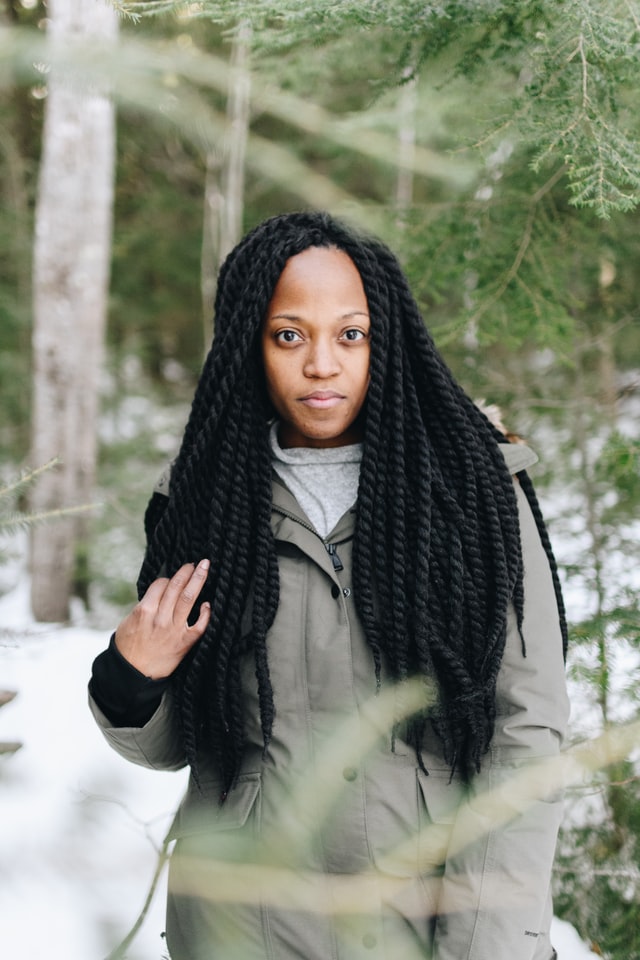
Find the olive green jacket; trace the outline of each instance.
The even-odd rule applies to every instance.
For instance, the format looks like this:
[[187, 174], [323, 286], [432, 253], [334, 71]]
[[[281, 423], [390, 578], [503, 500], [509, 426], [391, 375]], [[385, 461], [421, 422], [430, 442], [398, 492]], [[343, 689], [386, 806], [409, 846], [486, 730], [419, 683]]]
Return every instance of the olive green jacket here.
[[[356, 512], [345, 513], [324, 543], [287, 489], [274, 480], [272, 524], [279, 558], [280, 604], [268, 641], [269, 665], [276, 710], [272, 740], [264, 757], [255, 678], [249, 661], [243, 677], [247, 700], [247, 746], [240, 778], [221, 806], [221, 784], [204, 759], [200, 789], [192, 779], [171, 831], [177, 841], [170, 866], [166, 938], [173, 960], [492, 960], [550, 960], [550, 877], [562, 804], [547, 773], [534, 765], [559, 753], [568, 717], [562, 646], [552, 578], [531, 512], [517, 481], [524, 565], [526, 658], [511, 610], [506, 649], [499, 675], [495, 735], [481, 770], [468, 791], [450, 773], [434, 736], [428, 740], [421, 771], [412, 750], [401, 740], [391, 743], [390, 725], [411, 690], [395, 696], [385, 684], [377, 697], [372, 656], [356, 613], [351, 588], [351, 552]], [[108, 742], [128, 760], [156, 769], [180, 769], [185, 762], [171, 691], [143, 728], [114, 728], [92, 701], [92, 710]], [[537, 458], [526, 446], [514, 445], [503, 448], [512, 474], [531, 465]], [[494, 803], [487, 803], [487, 792], [514, 784]], [[337, 569], [325, 545], [334, 543], [342, 569]]]

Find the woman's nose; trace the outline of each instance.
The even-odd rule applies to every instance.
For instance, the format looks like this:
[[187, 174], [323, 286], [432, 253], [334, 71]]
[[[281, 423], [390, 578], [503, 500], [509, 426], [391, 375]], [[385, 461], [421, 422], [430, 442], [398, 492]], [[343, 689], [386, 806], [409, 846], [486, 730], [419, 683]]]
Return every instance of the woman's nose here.
[[326, 378], [335, 375], [340, 370], [340, 365], [334, 343], [324, 341], [310, 342], [306, 357], [303, 371], [306, 376], [318, 378]]

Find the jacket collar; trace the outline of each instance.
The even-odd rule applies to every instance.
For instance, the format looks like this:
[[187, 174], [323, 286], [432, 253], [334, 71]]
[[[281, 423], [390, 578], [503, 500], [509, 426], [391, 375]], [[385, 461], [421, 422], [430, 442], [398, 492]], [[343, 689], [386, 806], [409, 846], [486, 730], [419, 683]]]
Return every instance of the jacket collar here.
[[295, 498], [278, 476], [274, 472], [272, 486], [272, 510], [271, 525], [276, 540], [294, 544], [312, 559], [338, 583], [332, 561], [327, 549], [327, 543], [339, 545], [353, 537], [355, 529], [355, 506], [346, 512], [327, 537], [323, 539], [315, 529]]
[[324, 540], [316, 530], [294, 496], [274, 471], [272, 477], [272, 519], [271, 524], [275, 536], [279, 538], [285, 520], [296, 522], [303, 529], [307, 529], [310, 535], [322, 542], [330, 543], [343, 541], [353, 537], [355, 529], [355, 503], [340, 519], [334, 528]]

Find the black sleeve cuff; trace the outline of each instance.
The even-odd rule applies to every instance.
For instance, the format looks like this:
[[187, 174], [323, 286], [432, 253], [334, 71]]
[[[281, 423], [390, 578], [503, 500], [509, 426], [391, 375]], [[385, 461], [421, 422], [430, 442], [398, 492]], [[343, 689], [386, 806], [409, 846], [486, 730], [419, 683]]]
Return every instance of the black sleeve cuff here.
[[142, 727], [149, 721], [157, 709], [163, 694], [171, 682], [171, 677], [154, 680], [143, 675], [122, 656], [115, 645], [115, 633], [110, 640], [109, 647], [94, 660], [89, 688], [91, 694], [101, 710], [115, 727]]

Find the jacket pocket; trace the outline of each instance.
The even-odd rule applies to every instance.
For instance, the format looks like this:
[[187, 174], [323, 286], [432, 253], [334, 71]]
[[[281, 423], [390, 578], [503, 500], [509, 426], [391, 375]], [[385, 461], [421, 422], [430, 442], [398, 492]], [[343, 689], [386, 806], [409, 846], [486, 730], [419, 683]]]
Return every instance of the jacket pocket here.
[[419, 862], [421, 872], [437, 869], [446, 861], [451, 833], [458, 809], [464, 798], [464, 787], [459, 781], [451, 780], [449, 771], [434, 771], [427, 775], [417, 767], [416, 772], [417, 779], [418, 799], [420, 810], [420, 833], [418, 847]]
[[213, 836], [246, 829], [252, 837], [256, 837], [259, 829], [260, 809], [261, 775], [257, 772], [240, 775], [222, 805], [220, 801], [222, 787], [218, 781], [209, 781], [202, 784], [200, 790], [191, 779], [186, 794], [178, 810], [169, 833], [169, 839], [192, 837]]
[[430, 821], [434, 823], [450, 824], [454, 822], [457, 811], [464, 799], [464, 785], [456, 779], [451, 780], [449, 771], [435, 771], [428, 774], [417, 768], [418, 784]]

